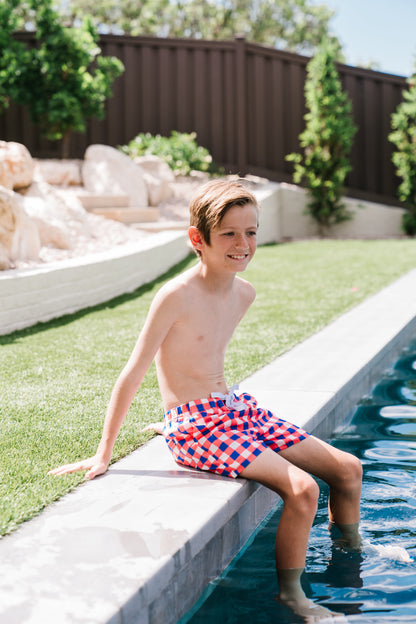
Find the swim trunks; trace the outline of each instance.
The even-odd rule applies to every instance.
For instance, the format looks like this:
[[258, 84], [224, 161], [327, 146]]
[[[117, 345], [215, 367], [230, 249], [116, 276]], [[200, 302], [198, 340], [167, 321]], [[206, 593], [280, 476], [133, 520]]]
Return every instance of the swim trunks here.
[[168, 446], [176, 461], [186, 466], [214, 472], [225, 476], [236, 477], [259, 455], [268, 448], [277, 452], [285, 449], [306, 438], [309, 434], [297, 426], [280, 419], [270, 411], [257, 407], [257, 401], [249, 394], [244, 393], [239, 396], [234, 394], [235, 385], [227, 394], [213, 393], [210, 398], [194, 401], [181, 405], [166, 412], [164, 420], [164, 436]]

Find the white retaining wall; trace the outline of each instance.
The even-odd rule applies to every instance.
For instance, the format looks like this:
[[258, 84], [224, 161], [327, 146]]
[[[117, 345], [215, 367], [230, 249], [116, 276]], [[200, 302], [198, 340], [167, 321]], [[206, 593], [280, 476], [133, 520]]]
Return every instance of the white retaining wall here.
[[[404, 209], [356, 199], [345, 198], [344, 203], [352, 215], [352, 220], [331, 227], [330, 236], [336, 238], [342, 238], [377, 239], [402, 236], [401, 221]], [[305, 238], [314, 237], [318, 235], [317, 225], [311, 217], [303, 214], [308, 202], [307, 192], [298, 186], [282, 183], [279, 187], [280, 229], [280, 239]]]
[[[136, 243], [118, 246], [111, 250], [82, 257], [43, 265], [33, 268], [0, 272], [0, 335], [5, 334], [104, 302], [124, 293], [131, 292], [162, 274], [190, 253], [186, 231], [162, 231]], [[303, 214], [307, 203], [306, 191], [294, 185], [269, 183], [255, 192], [261, 207], [258, 243], [263, 244], [298, 238], [313, 237], [317, 235], [317, 226], [311, 218]], [[339, 238], [383, 238], [400, 236], [402, 209], [346, 198], [346, 203], [355, 216], [352, 220], [334, 227], [331, 234]]]
[[183, 259], [190, 253], [185, 232], [174, 231], [156, 234], [136, 243], [117, 246], [110, 251], [87, 255], [79, 258], [50, 263], [31, 269], [7, 271], [0, 274], [0, 334], [4, 334], [77, 311], [109, 300], [119, 295], [133, 291], [142, 285], [154, 279]]

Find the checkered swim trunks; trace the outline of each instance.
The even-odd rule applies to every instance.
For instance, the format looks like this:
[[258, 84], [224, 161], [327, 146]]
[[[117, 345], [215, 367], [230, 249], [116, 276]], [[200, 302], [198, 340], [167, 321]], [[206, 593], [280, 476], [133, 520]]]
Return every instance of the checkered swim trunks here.
[[210, 398], [194, 401], [181, 405], [166, 412], [164, 423], [164, 436], [168, 446], [177, 462], [187, 466], [217, 473], [226, 476], [235, 477], [266, 449], [270, 448], [277, 452], [285, 449], [306, 438], [309, 434], [295, 425], [280, 419], [271, 412], [257, 407], [257, 402], [250, 394], [235, 395], [232, 388], [227, 395], [213, 393]]

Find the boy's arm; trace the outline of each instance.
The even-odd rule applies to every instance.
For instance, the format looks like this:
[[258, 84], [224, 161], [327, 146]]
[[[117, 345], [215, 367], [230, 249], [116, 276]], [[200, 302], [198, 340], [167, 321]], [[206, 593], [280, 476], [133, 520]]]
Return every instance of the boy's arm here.
[[114, 444], [132, 401], [143, 379], [159, 348], [176, 318], [178, 313], [178, 304], [170, 300], [176, 298], [174, 293], [163, 294], [161, 290], [156, 296], [150, 308], [146, 321], [130, 357], [126, 365], [114, 385], [107, 411], [100, 442], [94, 456], [71, 464], [66, 464], [50, 471], [49, 474], [57, 476], [87, 469], [86, 478], [91, 479], [106, 471], [110, 462]]

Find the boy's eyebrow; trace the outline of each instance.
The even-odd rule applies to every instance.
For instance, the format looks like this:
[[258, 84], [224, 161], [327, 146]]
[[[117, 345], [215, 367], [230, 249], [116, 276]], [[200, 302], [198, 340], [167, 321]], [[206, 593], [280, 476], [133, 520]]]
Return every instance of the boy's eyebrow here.
[[[220, 228], [227, 229], [232, 229], [238, 227], [240, 226], [237, 224], [230, 224], [228, 225], [224, 224], [221, 222], [218, 227]], [[252, 227], [258, 227], [259, 223], [257, 220], [256, 224], [251, 225], [247, 226], [247, 230], [248, 229]]]

